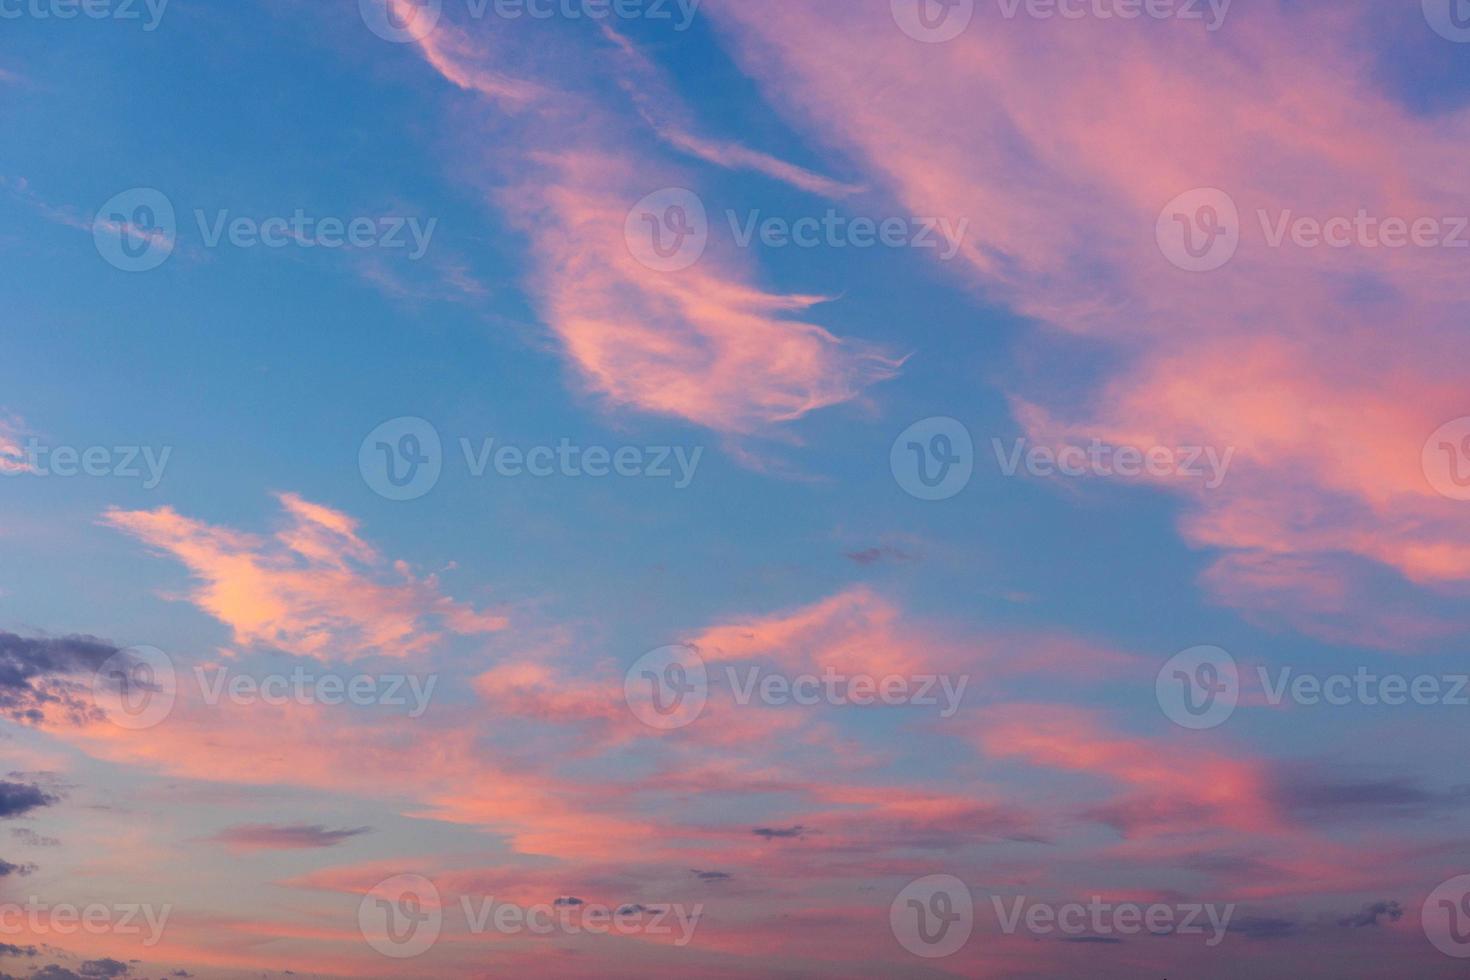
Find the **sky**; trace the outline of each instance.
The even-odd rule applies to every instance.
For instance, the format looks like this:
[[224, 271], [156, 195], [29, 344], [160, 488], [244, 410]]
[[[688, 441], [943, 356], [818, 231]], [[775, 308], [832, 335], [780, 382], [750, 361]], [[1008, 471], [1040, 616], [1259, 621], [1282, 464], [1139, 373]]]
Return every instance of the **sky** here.
[[493, 977], [1277, 978], [1464, 977], [1470, 955], [1470, 772], [1470, 374], [1465, 357], [1470, 248], [1470, 2], [1435, 0], [0, 0], [0, 978]]

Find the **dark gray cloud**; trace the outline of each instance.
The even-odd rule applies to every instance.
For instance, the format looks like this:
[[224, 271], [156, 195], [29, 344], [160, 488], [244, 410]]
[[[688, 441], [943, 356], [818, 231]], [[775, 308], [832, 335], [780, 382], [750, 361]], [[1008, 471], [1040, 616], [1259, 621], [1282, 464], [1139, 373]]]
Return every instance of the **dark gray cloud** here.
[[1399, 901], [1382, 901], [1365, 905], [1359, 912], [1339, 918], [1336, 922], [1338, 926], [1348, 928], [1362, 928], [1379, 926], [1383, 920], [1396, 923], [1403, 917], [1404, 911]]
[[0, 819], [10, 819], [22, 816], [32, 811], [58, 802], [58, 798], [33, 784], [0, 780]]
[[39, 954], [36, 946], [26, 946], [24, 947], [12, 944], [0, 943], [0, 955], [20, 957], [18, 956], [34, 957]]
[[24, 637], [8, 632], [0, 632], [0, 713], [18, 721], [33, 722], [41, 721], [44, 705], [56, 705], [79, 722], [98, 714], [88, 695], [88, 685], [91, 676], [111, 657], [120, 651], [115, 645], [91, 636], [43, 637]]
[[227, 828], [207, 840], [246, 850], [283, 850], [325, 848], [337, 845], [351, 838], [372, 832], [373, 828], [367, 827], [329, 829], [321, 825], [295, 825], [249, 824]]
[[580, 898], [572, 896], [564, 896], [556, 899], [553, 903], [554, 907], [575, 907], [584, 905], [585, 901]]
[[16, 864], [0, 859], [0, 878], [16, 875], [24, 876], [32, 873], [37, 870], [37, 866], [33, 864], [26, 864], [22, 865]]
[[130, 969], [129, 965], [120, 961], [109, 958], [105, 958], [97, 960], [84, 961], [77, 971], [81, 976], [91, 978], [113, 978], [122, 977], [128, 974]]
[[691, 869], [691, 873], [702, 881], [709, 882], [719, 882], [732, 880], [733, 875], [725, 872], [717, 871], [707, 871], [696, 869]]
[[755, 828], [752, 833], [768, 840], [801, 838], [811, 831], [802, 825], [797, 825], [789, 828], [777, 828], [765, 827]]
[[856, 564], [866, 566], [876, 564], [886, 560], [901, 562], [908, 562], [916, 560], [914, 556], [897, 548], [889, 546], [882, 546], [846, 553], [845, 557]]
[[13, 828], [11, 832], [12, 836], [25, 845], [33, 847], [60, 847], [61, 841], [57, 838], [41, 835], [29, 828]]

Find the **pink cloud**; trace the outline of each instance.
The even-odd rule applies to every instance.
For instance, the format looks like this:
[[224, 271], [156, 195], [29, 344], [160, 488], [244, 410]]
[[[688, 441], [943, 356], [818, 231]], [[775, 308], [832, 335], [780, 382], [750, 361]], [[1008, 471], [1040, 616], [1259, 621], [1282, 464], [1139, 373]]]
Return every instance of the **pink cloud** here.
[[285, 524], [269, 538], [211, 525], [183, 516], [167, 507], [151, 511], [108, 510], [102, 520], [183, 563], [200, 583], [184, 598], [231, 627], [239, 644], [275, 648], [324, 660], [354, 660], [374, 653], [402, 657], [422, 653], [450, 634], [473, 635], [504, 629], [505, 617], [466, 606], [442, 594], [436, 577], [417, 578], [403, 561], [390, 562], [357, 535], [357, 522], [346, 515], [287, 493], [277, 496], [285, 512]]
[[[1364, 597], [1369, 594], [1344, 554], [1381, 566], [1432, 596], [1462, 596], [1470, 570], [1470, 535], [1459, 503], [1436, 496], [1420, 467], [1420, 447], [1442, 422], [1467, 414], [1461, 312], [1470, 293], [1460, 269], [1462, 249], [1271, 246], [1280, 215], [1438, 217], [1470, 214], [1470, 193], [1445, 177], [1470, 134], [1465, 113], [1420, 117], [1371, 87], [1358, 45], [1371, 4], [1251, 9], [1214, 34], [1184, 21], [1164, 25], [1091, 17], [1076, 21], [1014, 19], [982, 4], [967, 32], [945, 44], [922, 44], [901, 35], [883, 3], [856, 5], [840, 19], [803, 4], [711, 1], [706, 7], [775, 106], [885, 188], [907, 212], [972, 219], [962, 264], [968, 283], [1053, 329], [1108, 340], [1122, 363], [1083, 398], [1044, 382], [1013, 384], [1017, 414], [1033, 439], [1098, 438], [1117, 444], [1233, 448], [1239, 452], [1225, 486], [1205, 492], [1179, 479], [1166, 484], [1188, 501], [1180, 529], [1189, 543], [1226, 553], [1204, 582], [1224, 601], [1261, 612], [1268, 599], [1236, 574], [1278, 559], [1310, 562], [1309, 599], [1333, 575]], [[1201, 186], [1226, 190], [1241, 213], [1241, 245], [1232, 262], [1213, 273], [1185, 273], [1166, 260], [1155, 238], [1155, 223], [1168, 201]], [[1366, 632], [1387, 646], [1408, 647], [1451, 624], [1404, 633], [1390, 621]], [[1331, 632], [1335, 609], [1288, 618], [1300, 628]], [[1416, 619], [1436, 616], [1420, 601]]]

